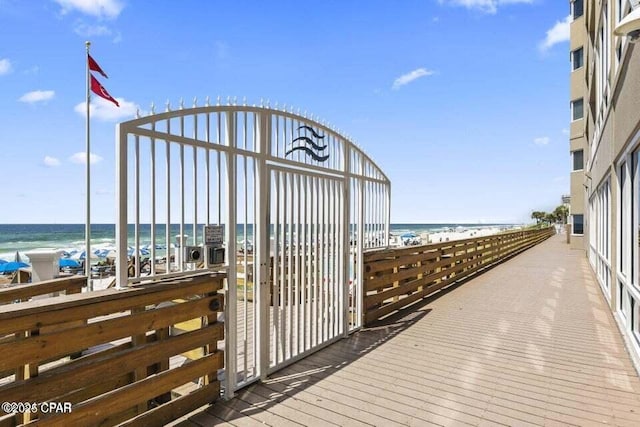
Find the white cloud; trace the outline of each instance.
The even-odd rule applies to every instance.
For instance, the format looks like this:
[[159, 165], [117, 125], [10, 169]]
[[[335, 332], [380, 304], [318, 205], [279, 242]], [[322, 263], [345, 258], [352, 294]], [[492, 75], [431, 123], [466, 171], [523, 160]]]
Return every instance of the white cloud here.
[[[108, 122], [134, 118], [139, 107], [138, 105], [122, 98], [115, 98], [121, 107], [116, 107], [114, 104], [95, 95], [92, 97], [92, 101], [90, 105], [90, 114], [92, 118]], [[86, 116], [86, 102], [82, 102], [73, 107], [76, 112], [84, 117]]]
[[63, 15], [75, 10], [79, 12], [85, 14], [101, 18], [103, 17], [110, 18], [116, 18], [122, 10], [124, 6], [120, 0], [53, 0], [61, 6]]
[[78, 21], [73, 29], [75, 33], [81, 36], [87, 37], [106, 36], [110, 36], [112, 33], [111, 29], [104, 25], [93, 25], [87, 24], [82, 21]]
[[497, 13], [498, 7], [509, 4], [530, 4], [534, 2], [534, 0], [438, 0], [440, 4], [444, 4], [458, 6], [462, 6], [468, 9], [476, 9], [482, 12], [492, 14]]
[[393, 82], [392, 89], [398, 89], [403, 86], [419, 78], [432, 75], [434, 72], [430, 70], [423, 68], [419, 68], [403, 75], [399, 77]]
[[55, 167], [60, 166], [61, 163], [60, 160], [54, 157], [49, 156], [45, 156], [43, 160], [43, 164], [48, 167]]
[[[73, 163], [80, 164], [86, 164], [86, 152], [78, 152], [74, 154], [68, 159]], [[90, 162], [91, 164], [95, 164], [103, 160], [103, 158], [93, 153], [90, 153]]]
[[571, 134], [570, 133], [569, 129], [563, 128], [561, 132], [563, 133], [561, 134], [567, 135]]
[[54, 90], [36, 90], [23, 94], [19, 99], [20, 102], [28, 103], [32, 104], [40, 102], [45, 102], [50, 100], [54, 98], [55, 94]]
[[570, 14], [564, 20], [556, 22], [554, 26], [546, 32], [546, 36], [544, 41], [539, 44], [539, 49], [543, 52], [545, 52], [556, 44], [564, 42], [569, 41], [570, 37], [570, 24], [572, 19]]
[[537, 145], [548, 145], [550, 141], [550, 138], [545, 136], [546, 137], [539, 137], [534, 139], [534, 143]]
[[9, 74], [12, 70], [12, 65], [9, 59], [3, 58], [5, 59], [0, 59], [0, 75]]

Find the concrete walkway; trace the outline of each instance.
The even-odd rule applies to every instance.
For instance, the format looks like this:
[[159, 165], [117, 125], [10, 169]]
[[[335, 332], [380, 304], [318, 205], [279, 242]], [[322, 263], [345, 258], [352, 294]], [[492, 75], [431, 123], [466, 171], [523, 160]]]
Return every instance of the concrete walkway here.
[[184, 426], [241, 425], [393, 426], [400, 425], [601, 425], [640, 426], [640, 381], [631, 363], [617, 328], [583, 252], [571, 251], [560, 236], [556, 236], [478, 277], [419, 305], [409, 312], [378, 326], [361, 331], [275, 374], [268, 381], [243, 390], [232, 401], [221, 401], [181, 422]]

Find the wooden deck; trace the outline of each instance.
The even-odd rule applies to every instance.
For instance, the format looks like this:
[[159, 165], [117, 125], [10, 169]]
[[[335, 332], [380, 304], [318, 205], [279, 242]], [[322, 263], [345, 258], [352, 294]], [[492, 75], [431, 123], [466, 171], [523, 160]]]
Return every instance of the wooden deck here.
[[407, 312], [355, 334], [273, 375], [268, 381], [248, 387], [230, 401], [220, 401], [174, 423], [183, 426], [250, 425], [337, 425], [348, 426], [371, 425], [389, 426], [402, 425], [599, 425], [640, 426], [640, 381], [627, 353], [617, 328], [583, 252], [570, 250], [560, 234], [454, 289], [444, 290], [439, 297], [425, 300]]

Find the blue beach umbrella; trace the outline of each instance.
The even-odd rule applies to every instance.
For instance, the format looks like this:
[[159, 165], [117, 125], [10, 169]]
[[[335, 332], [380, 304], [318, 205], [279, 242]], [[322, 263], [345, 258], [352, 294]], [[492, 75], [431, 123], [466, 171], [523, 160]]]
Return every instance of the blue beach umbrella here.
[[[141, 257], [148, 257], [150, 253], [150, 251], [144, 248], [140, 248], [138, 251], [138, 256]], [[129, 257], [133, 257], [136, 252], [135, 248], [131, 247], [129, 247], [127, 253]]]
[[78, 268], [82, 265], [77, 261], [72, 259], [65, 258], [63, 258], [59, 260], [59, 267], [62, 268], [68, 267], [69, 268]]
[[7, 262], [3, 264], [0, 265], [0, 273], [4, 274], [5, 273], [11, 273], [21, 268], [28, 267], [30, 265], [23, 262], [19, 262], [13, 261], [11, 262]]
[[1, 259], [0, 259], [0, 265], [8, 263], [6, 262], [8, 261]]
[[104, 248], [102, 249], [98, 249], [94, 251], [94, 254], [99, 257], [102, 258], [106, 258], [108, 254], [110, 251], [110, 249]]

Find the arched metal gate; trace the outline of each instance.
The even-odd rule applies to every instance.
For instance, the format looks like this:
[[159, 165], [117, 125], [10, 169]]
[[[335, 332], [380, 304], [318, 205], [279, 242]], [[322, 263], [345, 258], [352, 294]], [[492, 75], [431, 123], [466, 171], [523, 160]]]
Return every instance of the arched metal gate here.
[[226, 395], [342, 337], [362, 326], [362, 254], [364, 249], [384, 246], [388, 243], [390, 181], [365, 153], [337, 131], [311, 118], [267, 106], [209, 105], [204, 106], [172, 110], [168, 104], [165, 112], [155, 113], [119, 124], [117, 128], [117, 286], [164, 277], [192, 274], [194, 270], [221, 267], [189, 258], [185, 248], [203, 246], [204, 225], [222, 225], [224, 229], [225, 266], [229, 276], [226, 297]]

